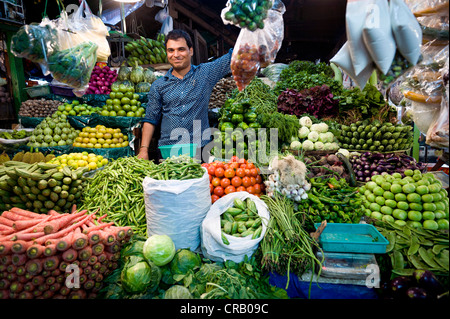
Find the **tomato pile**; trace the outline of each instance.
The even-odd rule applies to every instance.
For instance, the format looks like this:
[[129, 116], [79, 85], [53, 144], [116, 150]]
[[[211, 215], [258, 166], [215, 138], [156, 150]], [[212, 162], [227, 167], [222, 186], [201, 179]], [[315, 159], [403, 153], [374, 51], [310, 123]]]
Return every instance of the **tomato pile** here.
[[240, 46], [237, 52], [233, 55], [230, 67], [231, 67], [233, 77], [235, 81], [239, 91], [242, 91], [251, 81], [255, 76], [260, 66], [260, 55], [256, 46], [247, 43]]
[[265, 186], [258, 168], [252, 163], [243, 158], [238, 158], [237, 156], [233, 156], [228, 162], [215, 161], [211, 163], [204, 163], [201, 165], [208, 170], [210, 182], [211, 199], [213, 203], [222, 197], [230, 193], [244, 191], [259, 197], [265, 192]]

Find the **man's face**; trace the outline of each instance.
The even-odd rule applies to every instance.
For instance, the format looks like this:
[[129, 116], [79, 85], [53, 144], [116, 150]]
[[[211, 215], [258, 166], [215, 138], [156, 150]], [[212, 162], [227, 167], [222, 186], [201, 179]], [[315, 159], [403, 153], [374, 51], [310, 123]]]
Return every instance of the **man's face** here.
[[181, 70], [185, 69], [189, 67], [191, 62], [191, 58], [193, 55], [193, 49], [188, 47], [185, 38], [180, 38], [175, 40], [168, 40], [166, 46], [167, 55], [168, 61], [175, 70]]

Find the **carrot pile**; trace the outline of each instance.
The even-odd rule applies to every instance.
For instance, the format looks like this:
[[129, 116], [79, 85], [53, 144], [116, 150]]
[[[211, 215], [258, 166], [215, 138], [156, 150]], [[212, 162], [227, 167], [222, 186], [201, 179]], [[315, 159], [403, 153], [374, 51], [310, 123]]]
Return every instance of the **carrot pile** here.
[[0, 216], [0, 299], [46, 299], [51, 298], [76, 299], [95, 298], [102, 285], [103, 278], [116, 268], [122, 245], [127, 242], [132, 234], [131, 227], [116, 227], [113, 222], [106, 223], [102, 221], [106, 215], [98, 217], [93, 213], [89, 213], [85, 210], [77, 211], [75, 205], [70, 213], [61, 213], [51, 210], [46, 214], [39, 214], [15, 207], [3, 212]]

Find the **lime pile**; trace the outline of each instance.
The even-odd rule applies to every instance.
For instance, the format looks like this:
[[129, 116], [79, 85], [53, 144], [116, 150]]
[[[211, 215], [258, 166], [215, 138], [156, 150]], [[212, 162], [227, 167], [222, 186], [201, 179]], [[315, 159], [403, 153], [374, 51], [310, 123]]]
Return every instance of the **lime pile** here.
[[80, 102], [76, 100], [75, 100], [70, 103], [65, 102], [62, 104], [58, 106], [58, 110], [55, 112], [58, 116], [59, 115], [63, 114], [67, 116], [88, 116], [92, 114], [97, 112], [97, 108], [92, 106], [85, 103], [80, 104]]
[[123, 134], [119, 128], [108, 128], [103, 125], [98, 125], [94, 127], [84, 127], [75, 140], [73, 144], [74, 147], [89, 148], [112, 148], [125, 147], [129, 145], [128, 136]]
[[103, 116], [113, 116], [136, 117], [143, 117], [145, 114], [145, 108], [141, 104], [139, 100], [140, 97], [139, 94], [135, 93], [134, 87], [124, 85], [120, 83], [119, 87], [112, 87], [112, 91], [109, 95], [109, 99], [107, 99], [101, 109], [97, 112]]
[[442, 183], [430, 172], [423, 174], [418, 170], [406, 170], [404, 179], [399, 173], [377, 175], [372, 176], [371, 180], [363, 186], [359, 190], [364, 196], [365, 215], [372, 218], [401, 225], [407, 224], [413, 227], [434, 230], [445, 229], [449, 229], [449, 205], [448, 192], [442, 187]]
[[60, 146], [71, 145], [76, 137], [79, 133], [79, 131], [73, 128], [67, 120], [67, 116], [63, 114], [59, 115], [55, 113], [51, 116], [47, 117], [39, 123], [33, 131], [27, 146], [34, 147], [53, 147]]
[[102, 155], [97, 155], [93, 153], [83, 152], [73, 152], [75, 153], [63, 154], [52, 159], [47, 163], [54, 164], [58, 164], [61, 169], [66, 166], [68, 166], [73, 169], [76, 169], [80, 167], [87, 167], [90, 171], [102, 167], [108, 163], [108, 159], [103, 157]]

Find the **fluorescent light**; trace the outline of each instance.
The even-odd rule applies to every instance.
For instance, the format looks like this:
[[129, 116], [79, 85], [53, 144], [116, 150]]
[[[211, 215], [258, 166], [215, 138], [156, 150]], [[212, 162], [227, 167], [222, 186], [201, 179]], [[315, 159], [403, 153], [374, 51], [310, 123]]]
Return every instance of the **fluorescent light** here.
[[128, 3], [135, 3], [141, 1], [139, 0], [113, 0], [117, 2]]

